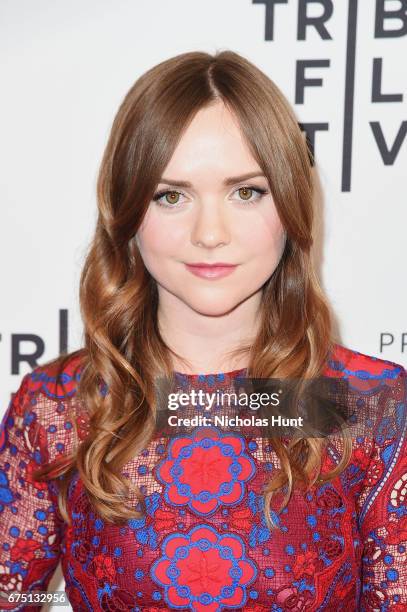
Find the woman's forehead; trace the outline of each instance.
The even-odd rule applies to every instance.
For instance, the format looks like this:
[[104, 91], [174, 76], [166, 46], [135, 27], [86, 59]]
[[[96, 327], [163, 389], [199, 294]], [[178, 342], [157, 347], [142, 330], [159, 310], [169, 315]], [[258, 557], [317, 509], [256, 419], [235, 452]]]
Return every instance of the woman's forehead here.
[[223, 182], [227, 178], [252, 172], [261, 173], [261, 170], [257, 162], [253, 157], [236, 120], [227, 108], [222, 103], [201, 109], [195, 116], [182, 135], [167, 166], [162, 174], [165, 178], [192, 183], [204, 175]]

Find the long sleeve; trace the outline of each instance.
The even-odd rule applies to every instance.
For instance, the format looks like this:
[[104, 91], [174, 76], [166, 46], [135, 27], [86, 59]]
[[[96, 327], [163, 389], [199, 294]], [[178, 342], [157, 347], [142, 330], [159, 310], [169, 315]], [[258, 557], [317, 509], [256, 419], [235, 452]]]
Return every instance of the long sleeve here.
[[390, 378], [383, 392], [378, 418], [373, 431], [373, 449], [357, 502], [359, 526], [363, 546], [362, 561], [362, 586], [360, 610], [364, 612], [376, 610], [381, 611], [401, 612], [407, 610], [407, 436], [406, 372], [403, 368], [394, 379]]
[[[13, 395], [2, 421], [0, 430], [0, 589], [2, 593], [46, 590], [50, 580], [59, 562], [63, 523], [57, 511], [55, 491], [51, 483], [34, 481], [32, 472], [47, 461], [46, 437], [45, 428], [39, 419], [35, 408], [37, 392], [30, 389], [30, 373], [23, 378], [17, 393]], [[4, 609], [37, 611], [41, 610], [41, 606], [15, 605], [11, 608], [0, 603]]]

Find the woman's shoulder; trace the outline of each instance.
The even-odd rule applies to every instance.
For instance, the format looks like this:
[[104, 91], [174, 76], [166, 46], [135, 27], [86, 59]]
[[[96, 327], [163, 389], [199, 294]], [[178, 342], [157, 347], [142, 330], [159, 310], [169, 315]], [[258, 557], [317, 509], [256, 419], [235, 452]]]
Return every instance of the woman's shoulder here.
[[370, 437], [372, 433], [370, 429], [371, 423], [377, 430], [382, 427], [381, 423], [389, 419], [396, 423], [396, 429], [399, 434], [406, 427], [407, 413], [407, 372], [403, 365], [397, 362], [380, 358], [337, 344], [333, 348], [325, 370], [324, 375], [341, 382], [340, 387], [343, 394], [343, 398], [355, 412], [355, 423], [362, 423], [362, 432]]
[[76, 395], [78, 390], [78, 385], [83, 367], [84, 359], [84, 350], [82, 349], [70, 353], [62, 355], [36, 367], [23, 378], [23, 382], [29, 392], [36, 395], [45, 397], [51, 400], [62, 401]]
[[38, 366], [24, 376], [17, 390], [13, 395], [4, 419], [4, 432], [10, 436], [17, 436], [17, 440], [26, 441], [28, 445], [25, 450], [32, 452], [37, 449], [48, 463], [62, 453], [70, 452], [80, 439], [86, 436], [87, 418], [77, 393], [83, 360], [83, 355], [81, 351], [76, 351]]
[[393, 381], [405, 379], [407, 373], [404, 366], [400, 363], [370, 355], [345, 346], [337, 343], [334, 345], [327, 362], [324, 374], [328, 376], [345, 378], [359, 385], [361, 390], [370, 388], [379, 384], [391, 385]]

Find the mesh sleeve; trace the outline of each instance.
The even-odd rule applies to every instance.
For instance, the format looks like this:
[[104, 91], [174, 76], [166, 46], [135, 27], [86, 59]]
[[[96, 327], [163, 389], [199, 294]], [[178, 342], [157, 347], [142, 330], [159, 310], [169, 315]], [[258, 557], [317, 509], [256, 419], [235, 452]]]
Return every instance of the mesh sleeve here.
[[388, 610], [395, 612], [407, 611], [407, 510], [406, 503], [407, 481], [406, 382], [406, 372], [403, 368], [399, 375], [389, 382], [378, 405], [378, 417], [373, 434], [373, 449], [357, 503], [358, 519], [363, 548], [362, 555], [362, 586], [360, 611]]
[[13, 396], [5, 413], [0, 428], [0, 590], [3, 595], [0, 605], [0, 609], [36, 611], [41, 610], [42, 605], [5, 604], [4, 594], [32, 591], [46, 591], [50, 580], [59, 562], [63, 522], [57, 510], [55, 492], [52, 488], [52, 483], [34, 481], [32, 472], [47, 461], [47, 456], [45, 428], [40, 422], [35, 407], [35, 391], [30, 390], [30, 373], [23, 378], [18, 390]]

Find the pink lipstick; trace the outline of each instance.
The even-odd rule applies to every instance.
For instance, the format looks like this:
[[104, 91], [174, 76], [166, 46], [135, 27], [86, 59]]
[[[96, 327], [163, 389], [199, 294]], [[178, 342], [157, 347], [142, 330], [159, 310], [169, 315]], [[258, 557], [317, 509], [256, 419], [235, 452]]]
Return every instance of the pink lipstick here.
[[212, 279], [216, 279], [224, 277], [232, 273], [238, 265], [229, 264], [221, 262], [217, 262], [212, 264], [203, 263], [191, 264], [185, 264], [186, 268], [195, 275], [203, 278]]

